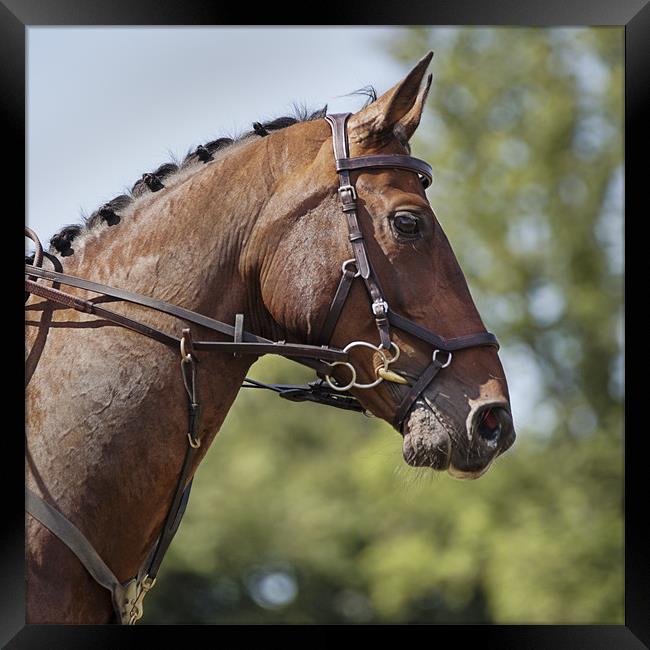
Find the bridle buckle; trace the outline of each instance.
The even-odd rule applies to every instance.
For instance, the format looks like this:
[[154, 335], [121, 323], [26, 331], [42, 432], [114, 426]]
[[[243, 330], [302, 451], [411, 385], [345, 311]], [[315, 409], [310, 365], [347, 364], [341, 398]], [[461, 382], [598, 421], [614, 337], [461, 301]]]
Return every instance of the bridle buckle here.
[[343, 211], [349, 210], [356, 209], [357, 194], [354, 186], [350, 184], [347, 184], [339, 186], [338, 191], [339, 197], [341, 202]]
[[378, 299], [372, 302], [371, 308], [372, 306], [372, 311], [375, 317], [385, 318], [389, 308], [387, 302], [383, 299]]

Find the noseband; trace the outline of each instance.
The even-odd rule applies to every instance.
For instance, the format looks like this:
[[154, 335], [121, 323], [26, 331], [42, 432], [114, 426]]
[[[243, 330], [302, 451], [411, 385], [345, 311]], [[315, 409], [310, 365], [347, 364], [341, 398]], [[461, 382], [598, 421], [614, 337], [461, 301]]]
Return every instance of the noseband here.
[[[432, 169], [426, 162], [407, 155], [394, 154], [374, 155], [350, 158], [346, 124], [351, 113], [327, 115], [325, 119], [332, 129], [335, 163], [339, 180], [338, 197], [348, 228], [348, 236], [354, 257], [343, 262], [341, 279], [318, 337], [319, 345], [307, 345], [273, 341], [243, 330], [243, 315], [237, 313], [234, 326], [153, 298], [42, 268], [43, 250], [36, 234], [26, 227], [26, 233], [36, 244], [35, 264], [26, 264], [26, 301], [31, 293], [68, 308], [98, 316], [149, 337], [181, 352], [181, 371], [188, 398], [188, 444], [174, 495], [161, 532], [146, 560], [135, 577], [122, 584], [103, 561], [87, 539], [67, 518], [31, 490], [26, 487], [26, 510], [59, 538], [73, 551], [96, 581], [110, 591], [116, 615], [122, 623], [135, 623], [142, 615], [142, 600], [155, 583], [158, 569], [179, 525], [187, 504], [192, 482], [187, 483], [190, 467], [201, 442], [198, 436], [200, 411], [196, 382], [197, 351], [216, 351], [251, 355], [273, 354], [283, 356], [314, 369], [321, 379], [305, 386], [265, 384], [246, 378], [243, 387], [267, 388], [292, 401], [311, 401], [345, 409], [365, 411], [356, 397], [348, 391], [355, 389], [372, 389], [385, 380], [408, 385], [407, 379], [388, 367], [399, 358], [400, 350], [391, 337], [391, 328], [399, 329], [432, 346], [432, 360], [403, 396], [393, 419], [394, 426], [400, 431], [411, 408], [440, 371], [450, 365], [453, 352], [471, 347], [486, 346], [499, 347], [496, 337], [488, 331], [447, 339], [391, 311], [370, 261], [357, 214], [358, 198], [350, 173], [385, 168], [406, 170], [417, 174], [425, 188], [432, 183]], [[124, 301], [144, 306], [232, 338], [231, 341], [196, 341], [188, 328], [183, 329], [181, 337], [171, 335], [99, 305], [96, 301], [83, 299], [60, 290], [60, 284], [100, 294], [102, 303], [108, 300]], [[342, 351], [329, 345], [354, 280], [361, 277], [370, 299], [370, 314], [376, 324], [380, 341], [379, 345], [364, 341], [352, 341]], [[379, 355], [382, 366], [376, 370], [377, 378], [367, 384], [358, 383], [356, 370], [349, 360], [350, 351], [357, 347], [369, 348]], [[345, 366], [352, 375], [347, 385], [337, 384], [332, 375], [338, 366]], [[437, 358], [441, 351], [447, 353], [443, 362]], [[43, 285], [38, 279], [51, 281], [53, 286]]]

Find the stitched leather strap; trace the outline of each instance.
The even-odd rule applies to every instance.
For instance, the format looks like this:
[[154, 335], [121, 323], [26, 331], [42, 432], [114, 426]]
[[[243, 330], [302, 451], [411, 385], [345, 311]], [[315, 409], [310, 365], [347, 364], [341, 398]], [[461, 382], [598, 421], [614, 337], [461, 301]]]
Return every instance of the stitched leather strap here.
[[[274, 354], [292, 359], [321, 373], [328, 374], [331, 370], [325, 361], [345, 361], [349, 357], [346, 353], [332, 348], [272, 341], [245, 331], [239, 333], [236, 328], [225, 323], [156, 299], [71, 276], [26, 265], [26, 271], [43, 278], [108, 296], [154, 309], [232, 337], [241, 336], [244, 342], [227, 341], [223, 342], [209, 341], [194, 341], [194, 349], [241, 353], [257, 355]], [[81, 312], [99, 316], [152, 338], [171, 347], [178, 347], [180, 340], [161, 331], [117, 313], [99, 306], [95, 303], [37, 283], [26, 279], [26, 288], [32, 293], [54, 301]]]
[[433, 178], [432, 169], [430, 165], [423, 160], [406, 155], [396, 154], [378, 154], [369, 156], [340, 159], [336, 161], [336, 167], [337, 171], [346, 171], [366, 169], [387, 168], [397, 168], [416, 172], [421, 178], [425, 188], [431, 185]]
[[[371, 271], [363, 239], [363, 235], [359, 225], [356, 210], [356, 192], [351, 183], [349, 171], [343, 169], [339, 174], [339, 198], [348, 224], [349, 238], [361, 277], [367, 279]], [[333, 137], [333, 148], [336, 161], [348, 158], [349, 152], [346, 124], [350, 113], [326, 115], [326, 119], [332, 129]]]
[[116, 324], [145, 335], [158, 341], [170, 347], [178, 347], [179, 340], [157, 329], [133, 320], [123, 315], [99, 306], [95, 303], [71, 295], [57, 289], [40, 284], [30, 280], [26, 280], [26, 287], [30, 293], [58, 303], [80, 312], [99, 316]]
[[[36, 276], [70, 286], [83, 289], [154, 309], [221, 333], [233, 338], [235, 333], [235, 327], [222, 322], [163, 301], [118, 288], [112, 287], [73, 276], [44, 269], [38, 269], [30, 265], [26, 265], [26, 271]], [[243, 341], [265, 343], [273, 343], [269, 340], [245, 331], [241, 334]]]
[[370, 264], [364, 239], [357, 217], [357, 198], [356, 191], [352, 185], [349, 170], [340, 166], [344, 161], [349, 160], [349, 150], [346, 125], [350, 113], [329, 115], [325, 118], [332, 130], [333, 147], [339, 180], [339, 197], [342, 210], [346, 216], [349, 233], [349, 237], [359, 272], [364, 281], [371, 299], [373, 316], [378, 329], [382, 346], [386, 349], [390, 349], [390, 334], [386, 311], [383, 307], [386, 303]]

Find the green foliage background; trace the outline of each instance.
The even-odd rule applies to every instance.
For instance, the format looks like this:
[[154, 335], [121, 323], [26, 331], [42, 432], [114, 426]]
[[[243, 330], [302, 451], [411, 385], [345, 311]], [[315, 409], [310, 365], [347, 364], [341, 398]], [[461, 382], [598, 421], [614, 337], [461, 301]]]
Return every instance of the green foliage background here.
[[[396, 30], [395, 39], [383, 44], [408, 68], [432, 48], [434, 81], [425, 116], [412, 144], [414, 154], [432, 162], [436, 179], [428, 196], [457, 254], [487, 327], [498, 335], [511, 390], [518, 441], [480, 481], [464, 482], [404, 465], [400, 437], [387, 423], [315, 405], [289, 403], [261, 391], [242, 391], [197, 476], [188, 512], [145, 607], [145, 623], [328, 623], [367, 622], [623, 623], [623, 521], [622, 195], [623, 29], [419, 28]], [[298, 366], [265, 358], [250, 373], [257, 379], [289, 383], [311, 380]]]

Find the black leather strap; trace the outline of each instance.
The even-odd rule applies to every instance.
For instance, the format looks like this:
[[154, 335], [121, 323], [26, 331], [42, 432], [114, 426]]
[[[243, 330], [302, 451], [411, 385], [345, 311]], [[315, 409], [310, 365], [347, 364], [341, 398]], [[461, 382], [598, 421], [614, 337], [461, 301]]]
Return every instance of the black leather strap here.
[[411, 408], [420, 395], [433, 380], [443, 366], [438, 360], [433, 360], [432, 362], [420, 376], [416, 382], [409, 390], [402, 400], [397, 409], [393, 421], [394, 426], [400, 431], [402, 424]]
[[426, 341], [439, 349], [446, 351], [454, 351], [470, 347], [481, 346], [492, 346], [498, 349], [500, 347], [495, 335], [489, 332], [485, 332], [453, 338], [446, 339], [404, 317], [397, 314], [391, 311], [388, 315], [388, 319], [392, 326], [407, 332], [422, 340]]
[[[191, 465], [197, 450], [188, 444], [172, 501], [168, 510], [163, 527], [145, 573], [152, 579], [155, 579], [165, 554], [175, 535], [185, 510], [189, 498], [192, 481], [185, 486]], [[190, 433], [196, 436], [196, 431]]]

